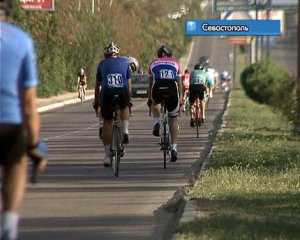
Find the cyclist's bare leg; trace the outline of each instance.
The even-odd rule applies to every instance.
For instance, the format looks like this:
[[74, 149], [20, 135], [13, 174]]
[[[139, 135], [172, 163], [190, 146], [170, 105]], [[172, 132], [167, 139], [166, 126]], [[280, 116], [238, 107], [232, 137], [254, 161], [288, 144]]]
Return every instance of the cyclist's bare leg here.
[[122, 129], [124, 134], [129, 134], [129, 129], [128, 131], [129, 125], [129, 118], [130, 114], [129, 111], [129, 107], [125, 107], [127, 108], [121, 110], [120, 113], [120, 118], [122, 122]]
[[173, 145], [175, 144], [176, 146], [177, 140], [178, 130], [177, 117], [171, 117], [173, 118], [169, 118], [169, 122], [171, 137], [171, 144]]
[[24, 196], [26, 186], [27, 178], [27, 157], [23, 156], [21, 160], [17, 163], [9, 166], [5, 166], [3, 169], [3, 186], [2, 190], [3, 200], [3, 206], [2, 206], [4, 211], [11, 211], [16, 212], [18, 211]]
[[183, 111], [186, 111], [185, 106], [186, 108], [185, 104], [186, 98], [187, 100], [188, 91], [186, 90], [184, 91], [183, 100]]
[[205, 104], [206, 106], [205, 100], [200, 100], [200, 107], [202, 115], [202, 116], [199, 117], [204, 120], [205, 120]]
[[199, 113], [200, 115], [199, 111], [200, 109], [201, 111], [200, 106], [199, 98], [198, 97], [195, 101], [194, 106], [194, 120], [197, 119], [199, 119]]
[[198, 117], [196, 115], [197, 113], [196, 112], [197, 100], [196, 98], [191, 107], [191, 115], [193, 120], [194, 120]]
[[18, 213], [23, 200], [26, 188], [27, 178], [27, 163], [28, 161], [26, 156], [24, 155], [18, 163], [3, 167], [2, 174], [3, 178], [2, 191], [2, 231], [7, 231], [10, 235], [12, 234], [14, 240], [16, 238], [18, 225]]
[[155, 104], [157, 105], [152, 104], [152, 111], [154, 123], [155, 126], [156, 123], [160, 123], [160, 111], [161, 107], [160, 104]]
[[86, 86], [86, 83], [83, 87], [83, 93], [85, 97], [86, 94], [87, 84]]
[[103, 119], [103, 141], [104, 145], [111, 145], [112, 141], [112, 120]]
[[102, 132], [103, 140], [105, 151], [104, 165], [107, 166], [109, 165], [111, 150], [110, 150], [112, 142], [112, 120], [103, 119], [103, 128]]

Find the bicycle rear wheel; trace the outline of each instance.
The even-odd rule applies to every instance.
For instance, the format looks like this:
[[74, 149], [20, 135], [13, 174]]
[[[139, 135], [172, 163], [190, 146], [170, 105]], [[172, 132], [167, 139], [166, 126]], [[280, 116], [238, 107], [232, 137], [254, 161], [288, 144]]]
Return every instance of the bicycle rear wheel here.
[[198, 139], [199, 137], [199, 129], [201, 125], [200, 118], [201, 111], [199, 107], [199, 103], [197, 101], [196, 110], [196, 117], [195, 121], [196, 127], [196, 135]]
[[163, 126], [163, 155], [164, 159], [163, 166], [165, 170], [166, 168], [167, 157], [168, 151], [168, 141], [167, 137], [168, 139], [167, 132], [167, 125], [164, 121]]
[[83, 96], [84, 98], [83, 94], [83, 90], [81, 86], [80, 91], [80, 99], [82, 103], [83, 101]]
[[117, 177], [119, 176], [119, 167], [121, 155], [121, 149], [120, 145], [121, 141], [120, 136], [120, 130], [117, 126], [113, 126], [112, 143], [113, 156], [112, 157], [112, 165], [114, 176]]
[[200, 125], [200, 121], [198, 118], [196, 121], [196, 126], [197, 138], [199, 138], [199, 131]]

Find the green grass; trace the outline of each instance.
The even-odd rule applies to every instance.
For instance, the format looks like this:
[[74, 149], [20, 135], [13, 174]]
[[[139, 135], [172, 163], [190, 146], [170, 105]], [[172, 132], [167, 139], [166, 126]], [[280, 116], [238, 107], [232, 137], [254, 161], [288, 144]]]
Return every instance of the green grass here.
[[291, 135], [290, 127], [267, 107], [257, 104], [246, 98], [242, 91], [233, 91], [230, 106], [226, 120], [227, 124], [223, 134], [216, 139], [216, 147], [210, 159], [209, 168], [198, 178], [193, 187], [187, 188], [187, 197], [196, 200], [196, 204], [201, 216], [197, 219], [179, 226], [178, 240], [205, 239], [300, 239], [300, 139]]

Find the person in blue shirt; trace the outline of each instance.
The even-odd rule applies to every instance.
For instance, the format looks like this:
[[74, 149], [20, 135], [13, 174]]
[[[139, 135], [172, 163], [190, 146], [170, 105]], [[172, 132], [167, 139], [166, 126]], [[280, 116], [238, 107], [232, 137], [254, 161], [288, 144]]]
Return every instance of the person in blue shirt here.
[[[38, 83], [36, 65], [36, 59], [32, 40], [29, 35], [7, 21], [11, 8], [11, 1], [7, 0], [0, 0], [0, 164], [2, 168], [2, 201], [1, 224], [1, 240], [13, 240], [17, 239], [18, 228], [19, 210], [25, 191], [27, 179], [27, 165], [28, 161], [27, 154], [32, 157], [37, 148], [39, 141], [40, 124], [36, 106], [36, 87]], [[46, 164], [44, 160], [37, 165], [38, 170], [43, 170]]]
[[103, 120], [103, 128], [102, 135], [105, 151], [104, 166], [110, 166], [110, 151], [112, 140], [112, 130], [113, 108], [113, 99], [115, 95], [119, 95], [120, 117], [122, 122], [123, 136], [123, 144], [129, 144], [129, 133], [128, 129], [129, 125], [129, 110], [131, 91], [131, 79], [130, 62], [128, 58], [119, 56], [120, 47], [112, 41], [104, 50], [105, 57], [99, 64], [97, 70], [95, 92], [94, 108], [97, 111], [100, 107]]

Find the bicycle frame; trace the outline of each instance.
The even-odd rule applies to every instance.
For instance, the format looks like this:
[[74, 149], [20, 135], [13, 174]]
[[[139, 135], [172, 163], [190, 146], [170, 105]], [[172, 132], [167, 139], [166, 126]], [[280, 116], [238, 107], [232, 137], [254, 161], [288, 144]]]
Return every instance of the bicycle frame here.
[[84, 90], [84, 86], [80, 84], [79, 87], [79, 97], [81, 101], [82, 103], [85, 98]]
[[202, 117], [202, 112], [200, 106], [201, 102], [199, 98], [197, 98], [194, 103], [193, 106], [194, 110], [195, 111], [191, 114], [194, 115], [194, 119], [196, 126], [197, 139], [198, 137], [199, 139], [199, 129], [201, 125]]
[[121, 129], [121, 125], [120, 114], [119, 112], [120, 110], [119, 106], [117, 102], [117, 97], [113, 100], [115, 101], [114, 105], [113, 118], [112, 135], [111, 155], [111, 163], [115, 177], [119, 177], [119, 170], [120, 160], [124, 153], [124, 147], [122, 141], [123, 137]]
[[161, 149], [163, 152], [164, 161], [163, 163], [164, 169], [166, 169], [167, 155], [169, 155], [170, 151], [170, 139], [169, 126], [169, 122], [166, 105], [163, 101], [161, 105], [162, 116], [161, 120], [162, 124], [162, 129], [163, 131], [161, 133]]

